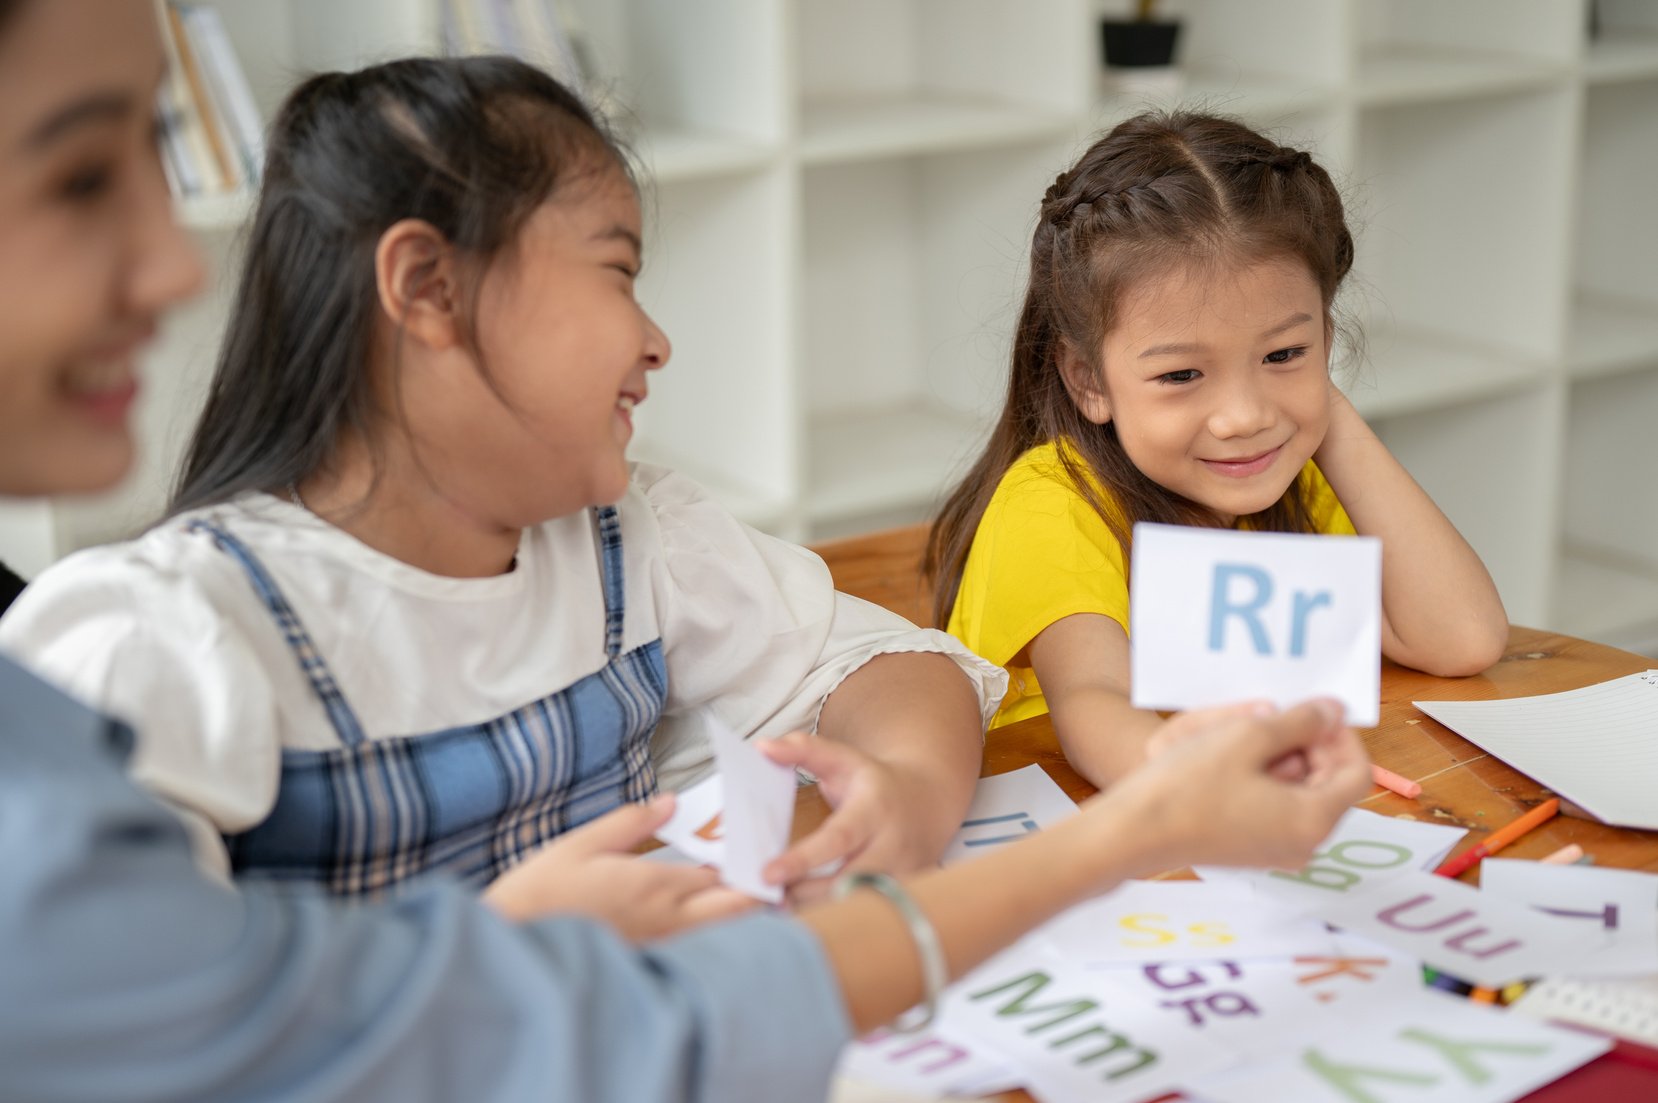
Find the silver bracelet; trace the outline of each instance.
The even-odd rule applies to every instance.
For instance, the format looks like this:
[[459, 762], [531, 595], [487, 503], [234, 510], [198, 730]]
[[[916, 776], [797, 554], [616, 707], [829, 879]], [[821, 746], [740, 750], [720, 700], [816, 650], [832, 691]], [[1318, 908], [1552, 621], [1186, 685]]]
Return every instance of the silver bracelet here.
[[844, 875], [836, 883], [833, 895], [838, 901], [861, 887], [873, 889], [893, 904], [903, 919], [914, 943], [920, 960], [924, 992], [923, 1001], [891, 1024], [891, 1029], [901, 1033], [914, 1033], [926, 1029], [935, 1019], [939, 1001], [948, 982], [948, 973], [943, 949], [934, 926], [906, 890], [890, 875], [878, 872], [855, 872]]

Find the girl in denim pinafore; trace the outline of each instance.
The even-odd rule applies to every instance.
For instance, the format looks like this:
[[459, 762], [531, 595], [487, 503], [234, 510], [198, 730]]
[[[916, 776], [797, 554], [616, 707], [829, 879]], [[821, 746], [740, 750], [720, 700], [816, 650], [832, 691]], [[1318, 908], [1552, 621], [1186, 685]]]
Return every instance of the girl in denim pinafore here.
[[545, 842], [620, 805], [648, 799], [656, 789], [648, 747], [666, 696], [666, 673], [660, 639], [622, 653], [624, 586], [621, 533], [614, 508], [594, 510], [605, 610], [605, 667], [572, 685], [484, 723], [370, 741], [296, 613], [252, 551], [225, 528], [203, 520], [191, 523], [237, 562], [275, 621], [326, 712], [342, 747], [336, 750], [284, 750], [276, 805], [262, 824], [226, 838], [232, 869], [239, 874], [319, 881], [340, 894], [374, 893], [419, 874], [440, 870], [481, 888]]
[[935, 862], [971, 799], [983, 727], [1003, 677], [948, 637], [836, 593], [820, 560], [744, 526], [686, 479], [627, 459], [634, 410], [671, 348], [636, 296], [643, 232], [639, 196], [623, 156], [579, 100], [545, 73], [505, 58], [410, 59], [304, 81], [279, 112], [224, 346], [167, 518], [137, 540], [72, 556], [37, 581], [0, 630], [80, 694], [150, 732], [133, 773], [185, 813], [204, 863], [244, 876], [315, 880], [342, 894], [379, 894], [426, 873], [450, 873], [493, 894], [534, 864], [535, 912], [563, 885], [568, 906], [619, 921], [668, 897], [647, 932], [709, 914], [712, 872], [622, 858], [668, 816], [671, 800], [631, 807], [696, 776], [714, 720], [758, 740], [814, 729], [818, 738], [769, 742], [767, 754], [815, 773], [834, 813], [774, 863], [770, 878], [793, 886], [833, 862], [900, 871]]

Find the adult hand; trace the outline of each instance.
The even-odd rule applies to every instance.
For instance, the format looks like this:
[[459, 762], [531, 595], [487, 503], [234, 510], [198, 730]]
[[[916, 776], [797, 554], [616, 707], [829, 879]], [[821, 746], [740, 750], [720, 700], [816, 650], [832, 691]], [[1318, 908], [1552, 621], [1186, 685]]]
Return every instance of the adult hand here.
[[646, 803], [626, 805], [558, 838], [500, 877], [483, 892], [482, 901], [510, 919], [520, 921], [561, 913], [584, 915], [608, 923], [631, 941], [651, 940], [746, 910], [755, 904], [751, 898], [720, 885], [717, 872], [709, 868], [672, 865], [640, 858], [632, 852], [670, 818], [675, 802], [671, 793]]
[[904, 873], [931, 865], [946, 840], [937, 838], [925, 781], [844, 743], [799, 732], [758, 744], [773, 762], [807, 770], [817, 778], [818, 788], [833, 811], [817, 829], [800, 840], [768, 865], [764, 874], [769, 883], [789, 885], [791, 900], [800, 904], [825, 896], [834, 878], [809, 876], [822, 867]]
[[[1214, 717], [1235, 714], [1265, 718], [1275, 715], [1279, 710], [1268, 701], [1245, 701], [1225, 706], [1220, 706], [1198, 712], [1199, 721], [1193, 722], [1181, 718], [1192, 714], [1181, 713], [1165, 720], [1147, 740], [1145, 751], [1148, 760], [1183, 739], [1203, 731]], [[1269, 771], [1272, 775], [1286, 781], [1304, 781], [1309, 769], [1309, 764], [1304, 754], [1297, 748], [1270, 764]]]
[[[1131, 811], [1128, 820], [1147, 842], [1160, 869], [1197, 863], [1292, 868], [1303, 863], [1349, 805], [1371, 792], [1368, 760], [1356, 733], [1343, 725], [1341, 706], [1330, 700], [1314, 700], [1279, 713], [1256, 705], [1194, 711], [1171, 718], [1169, 731], [1147, 763], [1088, 805], [1110, 800], [1120, 815], [1125, 804]], [[1304, 775], [1294, 781], [1278, 775], [1280, 760], [1297, 752], [1305, 761]]]

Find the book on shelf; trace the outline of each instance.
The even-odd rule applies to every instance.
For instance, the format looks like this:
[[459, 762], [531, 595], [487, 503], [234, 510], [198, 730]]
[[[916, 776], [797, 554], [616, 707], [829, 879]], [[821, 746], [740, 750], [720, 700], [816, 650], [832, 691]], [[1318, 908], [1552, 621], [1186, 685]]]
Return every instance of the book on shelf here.
[[585, 30], [574, 10], [563, 0], [443, 0], [441, 17], [444, 52], [459, 55], [498, 53], [509, 55], [541, 67], [578, 94], [589, 95], [593, 88], [594, 70]]
[[263, 130], [251, 90], [217, 9], [208, 4], [155, 0], [168, 61], [168, 74], [159, 93], [162, 163], [175, 195], [180, 198], [237, 194], [256, 186], [264, 156]]

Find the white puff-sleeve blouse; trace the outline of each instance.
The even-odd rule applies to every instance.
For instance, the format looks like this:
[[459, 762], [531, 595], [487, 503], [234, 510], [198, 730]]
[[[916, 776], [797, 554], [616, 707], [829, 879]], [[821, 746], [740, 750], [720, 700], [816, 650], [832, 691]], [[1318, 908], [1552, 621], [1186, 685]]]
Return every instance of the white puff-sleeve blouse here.
[[[0, 646], [79, 699], [132, 724], [140, 733], [131, 774], [182, 811], [205, 864], [223, 871], [227, 862], [220, 836], [257, 826], [274, 807], [283, 749], [328, 750], [340, 745], [327, 714], [276, 622], [237, 562], [188, 522], [204, 517], [227, 529], [254, 553], [301, 620], [369, 738], [389, 738], [487, 721], [572, 684], [605, 666], [604, 614], [595, 532], [587, 511], [525, 530], [513, 571], [481, 580], [435, 576], [376, 551], [297, 506], [267, 494], [252, 493], [162, 524], [134, 541], [78, 552], [41, 574], [0, 622]], [[814, 728], [823, 700], [846, 676], [879, 653], [926, 650], [950, 656], [972, 682], [987, 724], [1005, 689], [1005, 674], [942, 632], [920, 629], [885, 609], [834, 591], [826, 566], [812, 552], [745, 527], [684, 476], [640, 463], [618, 508], [625, 578], [624, 651], [661, 639], [668, 673], [668, 700], [651, 749], [662, 788], [683, 788], [710, 767], [706, 728], [711, 717], [755, 738]]]

